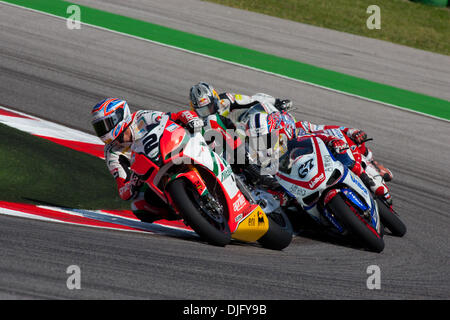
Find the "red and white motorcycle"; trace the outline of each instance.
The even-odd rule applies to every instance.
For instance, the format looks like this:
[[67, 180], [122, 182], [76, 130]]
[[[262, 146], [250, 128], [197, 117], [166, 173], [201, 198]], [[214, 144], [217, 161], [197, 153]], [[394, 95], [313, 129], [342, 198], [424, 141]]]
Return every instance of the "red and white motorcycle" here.
[[292, 239], [292, 233], [276, 224], [245, 191], [245, 186], [240, 185], [240, 181], [235, 176], [227, 162], [208, 147], [201, 133], [191, 133], [181, 126], [174, 122], [167, 115], [162, 117], [159, 123], [149, 126], [145, 132], [135, 140], [132, 147], [131, 170], [155, 192], [163, 201], [172, 206], [183, 221], [208, 243], [219, 246], [225, 246], [233, 239], [248, 242], [258, 241], [263, 247], [280, 250], [288, 246]]

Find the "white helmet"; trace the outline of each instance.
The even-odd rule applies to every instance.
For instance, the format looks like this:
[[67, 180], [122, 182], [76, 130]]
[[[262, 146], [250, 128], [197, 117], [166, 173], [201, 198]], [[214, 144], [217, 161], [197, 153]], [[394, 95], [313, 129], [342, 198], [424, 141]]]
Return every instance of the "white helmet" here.
[[91, 114], [92, 116], [92, 124], [97, 135], [106, 144], [110, 143], [122, 134], [131, 122], [132, 119], [130, 110], [126, 101], [113, 98], [108, 98], [101, 101], [93, 107]]

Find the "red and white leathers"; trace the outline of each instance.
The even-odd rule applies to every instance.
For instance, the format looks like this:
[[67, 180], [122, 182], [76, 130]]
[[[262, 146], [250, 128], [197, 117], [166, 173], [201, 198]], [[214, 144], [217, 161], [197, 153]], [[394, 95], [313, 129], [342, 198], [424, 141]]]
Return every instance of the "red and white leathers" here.
[[121, 139], [117, 139], [110, 143], [105, 145], [104, 150], [106, 163], [109, 170], [115, 179], [121, 199], [126, 200], [133, 199], [132, 206], [132, 211], [141, 210], [156, 213], [160, 213], [161, 203], [156, 204], [156, 209], [152, 206], [156, 203], [148, 203], [144, 200], [144, 196], [143, 192], [139, 193], [139, 190], [141, 182], [137, 180], [135, 176], [130, 172], [131, 146], [135, 138], [146, 131], [148, 126], [159, 122], [164, 114], [169, 114], [172, 121], [179, 122], [187, 126], [191, 126], [195, 127], [200, 125], [195, 121], [199, 119], [193, 111], [181, 111], [177, 113], [166, 113], [158, 111], [148, 110], [141, 110], [132, 114], [132, 119], [129, 125], [131, 133], [131, 142], [120, 142]]
[[351, 150], [357, 152], [361, 155], [363, 163], [367, 166], [366, 169], [370, 167], [370, 170], [375, 170], [381, 178], [387, 181], [392, 180], [393, 176], [391, 171], [373, 159], [373, 154], [371, 150], [365, 145], [364, 140], [367, 137], [364, 132], [358, 129], [335, 126], [316, 125], [311, 123], [307, 121], [298, 122], [297, 127], [300, 131], [306, 133], [323, 130], [332, 129], [339, 129], [345, 133], [350, 140], [356, 144], [356, 150]]
[[352, 142], [354, 146], [351, 151], [360, 163], [363, 158], [368, 161], [372, 160], [372, 153], [366, 146], [364, 142], [360, 143], [357, 146], [354, 142], [354, 136], [362, 131], [358, 129], [339, 126], [333, 125], [319, 125], [313, 124], [307, 121], [300, 121], [296, 123], [296, 127], [298, 131], [298, 135], [308, 134], [306, 133], [320, 132], [324, 130], [336, 129], [340, 130], [345, 133], [347, 142]]
[[[132, 142], [120, 142], [119, 138], [104, 146], [105, 159], [108, 169], [115, 179], [116, 181], [120, 197], [124, 200], [128, 200], [134, 196], [136, 181], [131, 180], [131, 173], [129, 169], [131, 156], [131, 148]], [[145, 126], [158, 122], [164, 113], [156, 111], [146, 110], [141, 110], [132, 114], [132, 120], [129, 126], [131, 130], [132, 141], [141, 129], [145, 129]]]
[[[301, 121], [296, 123], [297, 132], [297, 136], [301, 136], [311, 134], [317, 135], [327, 144], [334, 139], [339, 138], [339, 130], [344, 133], [343, 137], [349, 148], [346, 153], [354, 162], [353, 166], [350, 168], [352, 172], [362, 178], [362, 174], [368, 174], [372, 181], [369, 186], [372, 191], [375, 195], [384, 197], [388, 202], [390, 198], [389, 190], [385, 184], [380, 174], [380, 172], [370, 165], [373, 161], [372, 156], [372, 152], [366, 147], [364, 141], [358, 145], [354, 142], [355, 136], [356, 135], [361, 132], [360, 130], [332, 125], [316, 125], [306, 121]], [[337, 132], [337, 134], [330, 134], [333, 132]]]

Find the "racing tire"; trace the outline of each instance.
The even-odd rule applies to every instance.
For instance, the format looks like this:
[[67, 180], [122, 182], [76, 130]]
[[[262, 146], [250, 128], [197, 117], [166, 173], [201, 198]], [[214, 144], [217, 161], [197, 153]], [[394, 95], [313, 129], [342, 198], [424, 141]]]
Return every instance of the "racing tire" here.
[[227, 245], [231, 240], [231, 233], [226, 220], [222, 230], [220, 230], [209, 221], [205, 216], [201, 214], [201, 211], [193, 198], [193, 193], [196, 192], [194, 188], [190, 188], [190, 182], [188, 182], [183, 179], [176, 179], [167, 186], [167, 190], [171, 197], [173, 202], [180, 212], [187, 225], [189, 225], [200, 237], [211, 245], [220, 246], [222, 247]]
[[398, 237], [402, 237], [406, 234], [407, 230], [406, 226], [400, 219], [396, 213], [391, 211], [384, 202], [379, 199], [376, 199], [377, 204], [379, 209], [380, 218], [382, 223], [393, 235]]
[[269, 227], [267, 233], [257, 241], [265, 248], [275, 250], [282, 250], [287, 247], [291, 243], [293, 236], [292, 229], [284, 228], [279, 225], [272, 219], [268, 216]]
[[348, 205], [341, 196], [337, 195], [329, 202], [328, 206], [339, 221], [342, 223], [346, 230], [353, 234], [356, 238], [360, 240], [365, 247], [369, 250], [379, 253], [383, 250], [385, 245], [382, 236], [371, 226], [362, 218], [351, 210]]

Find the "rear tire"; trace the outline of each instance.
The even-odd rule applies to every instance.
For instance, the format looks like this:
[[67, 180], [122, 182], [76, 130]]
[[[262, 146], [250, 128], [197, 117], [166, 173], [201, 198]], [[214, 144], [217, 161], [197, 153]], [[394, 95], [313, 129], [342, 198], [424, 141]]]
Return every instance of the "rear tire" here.
[[222, 230], [218, 230], [218, 226], [213, 225], [213, 222], [208, 220], [201, 212], [201, 208], [195, 203], [194, 194], [195, 190], [191, 187], [191, 183], [186, 181], [183, 179], [176, 179], [167, 186], [167, 190], [171, 197], [173, 202], [180, 212], [182, 217], [186, 222], [199, 236], [210, 244], [217, 246], [226, 246], [231, 240], [231, 234], [228, 225], [228, 220], [224, 217], [225, 224], [221, 226]]
[[284, 228], [279, 225], [273, 220], [268, 216], [269, 228], [265, 235], [257, 241], [265, 248], [276, 250], [281, 250], [287, 247], [291, 243], [293, 236], [292, 229]]
[[371, 226], [366, 223], [362, 218], [351, 210], [342, 197], [338, 195], [331, 200], [328, 205], [331, 210], [338, 220], [342, 223], [344, 227], [361, 241], [365, 247], [371, 251], [379, 252], [383, 251], [385, 245], [381, 235]]
[[401, 221], [397, 214], [391, 211], [384, 202], [379, 199], [376, 199], [377, 204], [379, 209], [380, 218], [382, 223], [394, 236], [403, 237], [406, 233], [407, 229], [405, 224]]

